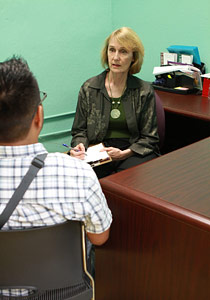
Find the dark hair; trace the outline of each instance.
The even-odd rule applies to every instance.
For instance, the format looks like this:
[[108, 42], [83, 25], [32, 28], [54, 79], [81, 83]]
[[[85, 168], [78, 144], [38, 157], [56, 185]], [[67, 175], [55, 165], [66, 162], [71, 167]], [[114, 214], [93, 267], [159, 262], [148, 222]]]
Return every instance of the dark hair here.
[[40, 97], [38, 85], [36, 80], [34, 76], [30, 70], [26, 61], [22, 58], [18, 58], [14, 56], [12, 58], [0, 63], [0, 141], [5, 142], [12, 142], [17, 141], [22, 138], [26, 136], [29, 130], [31, 123], [36, 111], [36, 109], [40, 102]]

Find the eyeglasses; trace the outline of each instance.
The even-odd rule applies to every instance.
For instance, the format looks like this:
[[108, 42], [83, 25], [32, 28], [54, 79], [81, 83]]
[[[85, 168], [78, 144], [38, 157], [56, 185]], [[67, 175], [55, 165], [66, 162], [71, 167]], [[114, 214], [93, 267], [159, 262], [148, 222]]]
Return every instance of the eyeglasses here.
[[47, 95], [47, 93], [40, 91], [40, 100], [41, 98], [39, 105], [43, 103], [42, 102], [46, 99]]

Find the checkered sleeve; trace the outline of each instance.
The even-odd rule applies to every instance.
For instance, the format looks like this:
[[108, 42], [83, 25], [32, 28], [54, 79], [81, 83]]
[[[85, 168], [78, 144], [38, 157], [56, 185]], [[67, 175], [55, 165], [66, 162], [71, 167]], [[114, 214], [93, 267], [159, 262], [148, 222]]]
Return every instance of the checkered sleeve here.
[[112, 220], [112, 215], [110, 210], [108, 207], [106, 199], [103, 193], [99, 182], [94, 172], [94, 174], [88, 183], [89, 185], [87, 196], [87, 204], [88, 214], [85, 221], [86, 228], [86, 232], [87, 231], [91, 233], [101, 233], [105, 231], [111, 226]]
[[90, 211], [85, 223], [86, 227], [86, 231], [90, 232], [91, 233], [101, 233], [105, 231], [110, 227], [112, 220], [112, 215], [110, 209], [109, 209], [107, 204], [106, 199], [101, 189], [100, 184], [96, 182], [90, 187], [88, 200]]

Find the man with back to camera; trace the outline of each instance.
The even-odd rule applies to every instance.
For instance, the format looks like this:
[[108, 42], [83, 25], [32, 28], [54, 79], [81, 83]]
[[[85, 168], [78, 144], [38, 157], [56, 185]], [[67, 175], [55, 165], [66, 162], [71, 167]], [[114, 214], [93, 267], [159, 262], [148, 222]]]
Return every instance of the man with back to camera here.
[[[62, 153], [49, 153], [45, 160], [44, 167], [39, 171], [8, 221], [1, 230], [3, 230], [52, 225], [56, 223], [62, 223], [69, 219], [84, 221], [87, 236], [91, 243], [97, 245], [101, 245], [108, 239], [110, 226], [112, 221], [112, 217], [105, 198], [95, 173], [87, 163]], [[14, 57], [0, 63], [0, 214], [1, 214], [15, 190], [28, 170], [34, 157], [47, 151], [41, 143], [38, 143], [38, 137], [43, 125], [43, 109], [42, 102], [46, 97], [46, 93], [40, 92], [37, 81], [28, 66], [26, 61], [22, 58]]]

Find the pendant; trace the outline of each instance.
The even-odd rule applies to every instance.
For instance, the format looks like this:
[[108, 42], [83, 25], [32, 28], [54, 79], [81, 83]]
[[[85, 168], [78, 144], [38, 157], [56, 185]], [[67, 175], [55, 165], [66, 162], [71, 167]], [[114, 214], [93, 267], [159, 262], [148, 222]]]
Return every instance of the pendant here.
[[112, 109], [111, 112], [111, 117], [114, 119], [116, 119], [120, 117], [120, 111], [117, 109]]

